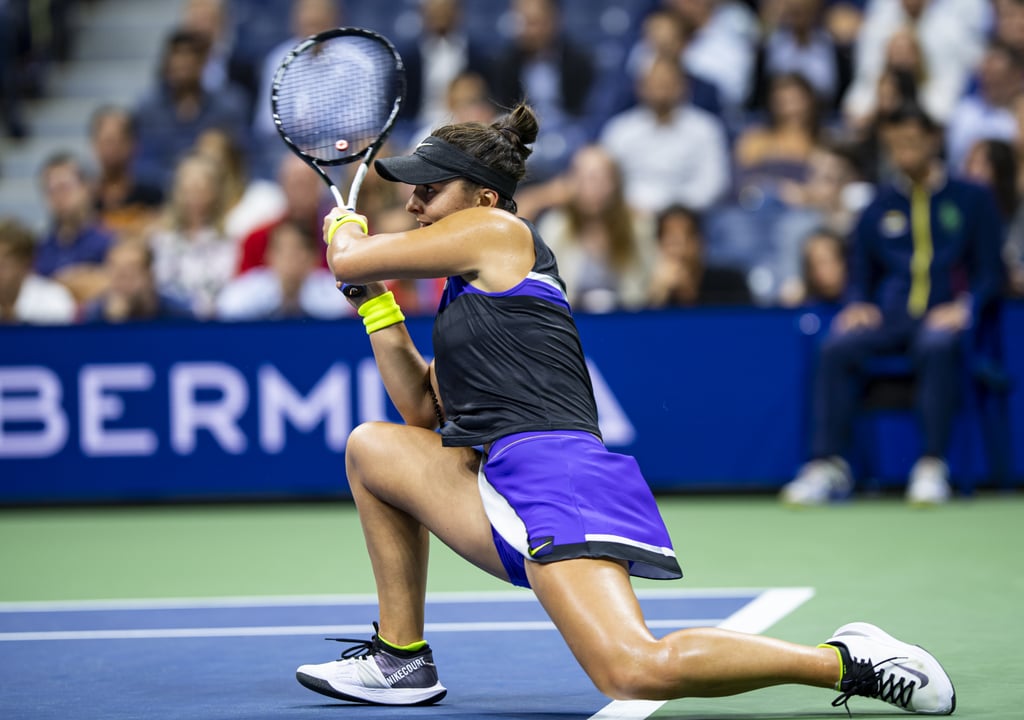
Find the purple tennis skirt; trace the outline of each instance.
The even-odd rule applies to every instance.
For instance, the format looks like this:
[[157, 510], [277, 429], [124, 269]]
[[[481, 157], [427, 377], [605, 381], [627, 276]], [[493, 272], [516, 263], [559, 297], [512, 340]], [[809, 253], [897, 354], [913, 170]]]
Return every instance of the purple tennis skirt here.
[[576, 558], [609, 558], [627, 561], [631, 575], [657, 579], [675, 579], [682, 576], [671, 541], [652, 494], [633, 457], [610, 452], [598, 438], [583, 431], [550, 431], [513, 434], [495, 441], [480, 465], [479, 487], [500, 556], [513, 584], [528, 587], [524, 561], [547, 562]]

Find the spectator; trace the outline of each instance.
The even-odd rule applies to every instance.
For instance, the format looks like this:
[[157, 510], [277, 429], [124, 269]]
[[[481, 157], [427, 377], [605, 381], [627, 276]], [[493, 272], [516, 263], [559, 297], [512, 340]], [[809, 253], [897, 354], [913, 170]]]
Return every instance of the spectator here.
[[179, 159], [190, 151], [201, 132], [212, 127], [220, 128], [240, 139], [245, 137], [245, 103], [241, 94], [230, 89], [210, 93], [202, 86], [202, 74], [208, 49], [206, 37], [191, 31], [176, 29], [165, 40], [156, 86], [141, 102], [134, 113], [139, 136], [139, 150], [137, 158], [137, 170], [140, 177], [166, 188], [169, 181], [170, 169], [175, 167]]
[[228, 6], [229, 0], [187, 0], [182, 9], [180, 26], [184, 29], [196, 33], [204, 38], [208, 49], [202, 73], [202, 85], [207, 92], [216, 93], [225, 91], [240, 92], [244, 98], [247, 118], [252, 116], [259, 83], [258, 69], [252, 61], [235, 50], [234, 43], [235, 38]]
[[86, 301], [100, 292], [105, 284], [102, 265], [106, 253], [114, 238], [114, 234], [99, 223], [95, 208], [95, 201], [89, 181], [80, 163], [70, 154], [61, 152], [47, 158], [41, 172], [41, 182], [50, 216], [49, 228], [36, 252], [35, 269], [40, 274], [54, 279], [66, 285], [78, 302]]
[[401, 116], [412, 123], [415, 128], [426, 126], [432, 128], [443, 122], [447, 122], [450, 109], [450, 90], [457, 78], [468, 73], [486, 75], [489, 65], [487, 53], [467, 34], [463, 25], [462, 0], [421, 0], [419, 6], [422, 28], [416, 42], [401, 48], [400, 53], [406, 68], [407, 88]]
[[[659, 56], [677, 58], [681, 65], [692, 30], [680, 14], [667, 9], [650, 12], [643, 20], [641, 36], [629, 53], [621, 81], [625, 87], [616, 93], [623, 98], [612, 105], [617, 112], [637, 104], [635, 89], [640, 78], [646, 73], [654, 59]], [[688, 90], [688, 100], [693, 105], [721, 117], [723, 112], [718, 89], [714, 84], [686, 70], [684, 65]]]
[[103, 224], [118, 233], [131, 234], [140, 231], [153, 221], [163, 203], [164, 195], [160, 187], [136, 178], [134, 167], [137, 145], [137, 135], [133, 117], [128, 110], [104, 104], [94, 112], [90, 124], [90, 138], [93, 157], [97, 167], [94, 192], [96, 210]]
[[743, 107], [749, 97], [754, 71], [755, 49], [759, 34], [756, 16], [748, 6], [734, 0], [666, 0], [668, 6], [680, 14], [693, 31], [683, 55], [685, 68], [694, 75], [711, 83], [716, 87], [726, 115], [726, 125], [732, 129], [741, 125]]
[[493, 61], [490, 83], [497, 105], [510, 107], [523, 98], [530, 103], [544, 123], [544, 133], [535, 144], [528, 171], [531, 181], [541, 181], [549, 179], [564, 169], [575, 151], [584, 144], [591, 132], [586, 114], [588, 110], [595, 79], [594, 60], [588, 51], [572, 42], [565, 34], [557, 0], [512, 0], [511, 5], [515, 20], [515, 35], [512, 43], [501, 51]]
[[703, 212], [723, 196], [729, 185], [729, 156], [725, 129], [717, 117], [684, 102], [686, 95], [685, 76], [675, 59], [660, 57], [653, 61], [637, 89], [642, 104], [612, 117], [602, 131], [600, 142], [623, 170], [627, 202], [635, 209], [655, 213], [675, 202]]
[[796, 73], [805, 78], [822, 104], [822, 108], [832, 111], [838, 110], [839, 100], [852, 78], [852, 58], [847, 48], [837, 42], [823, 26], [823, 0], [775, 0], [762, 5], [763, 36], [757, 48], [755, 59], [754, 84], [747, 106], [754, 111], [766, 110], [768, 102], [768, 90], [771, 78], [778, 75]]
[[220, 128], [209, 128], [201, 133], [195, 143], [194, 150], [197, 154], [207, 156], [220, 167], [224, 175], [226, 212], [224, 223], [224, 233], [234, 242], [239, 244], [254, 230], [278, 217], [284, 212], [286, 200], [281, 188], [273, 181], [249, 177], [246, 156], [235, 138]]
[[64, 286], [52, 280], [33, 273], [35, 239], [30, 231], [14, 219], [0, 217], [0, 324], [20, 323], [43, 324], [63, 324], [72, 322], [75, 316], [76, 308], [74, 299]]
[[736, 164], [736, 184], [741, 193], [746, 186], [753, 185], [768, 193], [777, 193], [780, 184], [785, 181], [800, 182], [806, 179], [808, 162], [813, 151], [821, 140], [820, 103], [812, 85], [801, 75], [796, 73], [784, 73], [772, 77], [769, 81], [767, 122], [763, 125], [755, 124], [743, 131], [736, 140], [734, 153]]
[[257, 168], [257, 174], [263, 176], [263, 170], [276, 168], [281, 157], [287, 150], [278, 136], [271, 112], [271, 92], [274, 75], [281, 62], [300, 41], [312, 35], [340, 26], [342, 22], [341, 8], [338, 0], [292, 0], [289, 20], [291, 35], [265, 54], [260, 72], [259, 88], [252, 122], [254, 145], [258, 153], [253, 159]]
[[893, 172], [889, 165], [880, 134], [880, 129], [883, 119], [907, 103], [918, 103], [918, 80], [912, 72], [889, 67], [885, 69], [880, 78], [870, 115], [861, 119], [859, 124], [852, 126], [848, 138], [853, 145], [859, 161], [859, 170], [866, 181], [877, 184], [892, 180]]
[[810, 233], [803, 242], [801, 257], [801, 273], [798, 281], [787, 285], [780, 296], [780, 304], [791, 307], [806, 305], [814, 305], [838, 309], [846, 291], [848, 278], [848, 271], [844, 236], [839, 235], [827, 229], [821, 228]]
[[833, 142], [826, 142], [816, 147], [809, 157], [806, 181], [802, 183], [785, 183], [780, 187], [782, 200], [794, 210], [794, 217], [800, 214], [802, 228], [796, 232], [802, 235], [818, 226], [844, 238], [852, 231], [857, 215], [870, 200], [874, 190], [871, 184], [864, 181], [859, 172], [858, 159], [854, 149], [846, 145]]
[[1003, 219], [1007, 228], [1007, 235], [1003, 247], [1003, 258], [1006, 265], [1009, 295], [1024, 296], [1024, 207], [1019, 190], [1018, 157], [1013, 145], [1001, 140], [981, 140], [976, 143], [968, 154], [963, 171], [967, 178], [992, 188]]
[[473, 71], [465, 71], [458, 74], [451, 80], [446, 92], [444, 109], [436, 121], [423, 125], [412, 134], [410, 145], [413, 149], [422, 140], [429, 136], [433, 130], [440, 125], [474, 121], [489, 124], [496, 118], [496, 109], [490, 97], [490, 93], [485, 76]]
[[905, 497], [913, 504], [945, 503], [951, 494], [945, 457], [950, 441], [961, 375], [962, 334], [983, 314], [1000, 289], [1002, 277], [999, 248], [1002, 232], [998, 209], [988, 188], [948, 177], [938, 159], [942, 136], [929, 116], [917, 107], [908, 107], [887, 118], [884, 137], [894, 166], [903, 173], [903, 181], [884, 186], [861, 216], [854, 231], [850, 286], [847, 298], [821, 348], [813, 393], [811, 461], [803, 466], [795, 479], [781, 490], [782, 500], [793, 505], [821, 504], [852, 489], [853, 481], [848, 464], [842, 458], [859, 401], [858, 389], [869, 360], [881, 354], [908, 354], [914, 362], [918, 408], [924, 434], [923, 453], [912, 469]]
[[922, 84], [920, 102], [938, 122], [945, 123], [956, 101], [964, 90], [969, 73], [982, 56], [987, 0], [870, 0], [867, 5], [863, 23], [859, 32], [854, 54], [854, 78], [843, 100], [843, 111], [849, 121], [856, 122], [871, 112], [870, 104], [890, 53], [890, 41], [893, 35], [901, 31], [920, 44], [921, 66], [927, 70], [927, 84]]
[[648, 305], [653, 308], [674, 307], [751, 305], [752, 297], [743, 272], [734, 268], [706, 265], [701, 217], [695, 212], [680, 205], [672, 205], [660, 213], [657, 219], [658, 255], [653, 276], [649, 283]]
[[248, 320], [298, 318], [332, 319], [353, 314], [351, 307], [337, 288], [333, 273], [321, 266], [322, 244], [318, 235], [311, 235], [304, 227], [286, 220], [275, 226], [270, 236], [267, 266], [252, 269], [228, 283], [216, 298], [217, 319], [233, 321]]
[[105, 264], [108, 286], [104, 293], [84, 306], [82, 316], [84, 322], [122, 323], [175, 318], [179, 319], [192, 318], [192, 313], [186, 303], [158, 292], [153, 271], [153, 252], [145, 243], [135, 239], [125, 239], [114, 244], [107, 253]]
[[[264, 266], [271, 232], [277, 224], [288, 221], [298, 225], [308, 234], [320, 233], [323, 218], [333, 204], [328, 198], [327, 188], [318, 174], [296, 155], [288, 153], [281, 157], [277, 175], [277, 182], [284, 196], [284, 205], [278, 217], [251, 231], [242, 241], [239, 258], [238, 273], [243, 273], [253, 268]], [[326, 255], [323, 262], [326, 268]]]
[[590, 145], [578, 150], [563, 181], [564, 201], [541, 216], [536, 227], [556, 256], [560, 274], [566, 285], [568, 298], [573, 308], [593, 313], [642, 308], [647, 302], [647, 286], [652, 269], [654, 250], [653, 229], [650, 222], [630, 209], [624, 198], [621, 172], [615, 161], [601, 147]]
[[216, 296], [232, 277], [237, 263], [238, 246], [225, 234], [226, 201], [223, 170], [207, 156], [191, 154], [181, 160], [176, 170], [170, 199], [159, 224], [149, 238], [154, 256], [153, 268], [159, 291], [188, 305], [198, 319], [209, 319], [214, 313]]
[[954, 109], [946, 128], [946, 146], [948, 158], [952, 168], [961, 168], [968, 151], [977, 140], [985, 138], [1004, 140], [1010, 142], [1016, 141], [1018, 127], [1013, 110], [1014, 101], [1024, 91], [1024, 59], [1008, 46], [997, 41], [988, 46], [979, 69], [979, 85], [977, 93], [963, 97]]

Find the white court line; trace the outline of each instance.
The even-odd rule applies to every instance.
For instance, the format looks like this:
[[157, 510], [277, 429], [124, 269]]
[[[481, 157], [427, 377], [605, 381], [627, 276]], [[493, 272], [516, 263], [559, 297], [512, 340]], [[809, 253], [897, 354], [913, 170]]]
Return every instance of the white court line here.
[[[67, 640], [167, 639], [172, 638], [242, 637], [365, 634], [367, 623], [357, 625], [268, 626], [232, 627], [131, 629], [115, 630], [39, 631], [0, 633], [0, 642]], [[471, 632], [540, 631], [552, 631], [557, 628], [549, 621], [508, 621], [495, 622], [427, 623], [424, 630], [429, 634]], [[656, 620], [647, 623], [649, 627], [674, 629], [699, 626], [716, 626], [719, 621], [715, 619], [695, 619], [685, 618]]]
[[[724, 621], [718, 626], [724, 629], [756, 634], [763, 632], [815, 595], [813, 588], [778, 588], [767, 590]], [[645, 720], [664, 705], [666, 701], [613, 701], [588, 720]]]
[[[105, 611], [110, 610], [194, 609], [322, 606], [345, 605], [377, 605], [377, 597], [373, 594], [322, 595], [310, 595], [160, 598], [53, 601], [24, 601], [0, 602], [0, 613]], [[427, 602], [442, 604], [477, 602], [537, 602], [531, 590], [515, 590], [460, 592], [435, 592], [427, 594]], [[765, 588], [689, 589], [661, 589], [637, 589], [637, 596], [642, 599], [679, 599], [717, 597], [732, 598], [758, 595], [764, 592]]]

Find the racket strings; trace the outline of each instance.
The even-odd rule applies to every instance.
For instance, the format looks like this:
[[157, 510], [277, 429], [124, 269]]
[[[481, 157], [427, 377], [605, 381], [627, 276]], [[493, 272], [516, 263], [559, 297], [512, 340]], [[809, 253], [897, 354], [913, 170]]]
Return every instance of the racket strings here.
[[402, 70], [389, 47], [379, 41], [359, 36], [342, 36], [315, 43], [294, 56], [284, 68], [276, 86], [275, 112], [282, 131], [303, 152], [320, 161], [333, 163], [361, 154], [374, 143], [388, 125], [396, 108], [396, 100], [401, 94]]

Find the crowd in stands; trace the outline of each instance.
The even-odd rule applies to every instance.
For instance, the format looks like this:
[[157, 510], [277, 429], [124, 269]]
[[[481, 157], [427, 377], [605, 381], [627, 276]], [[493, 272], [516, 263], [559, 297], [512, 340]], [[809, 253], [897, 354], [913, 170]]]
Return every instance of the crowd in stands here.
[[[461, 0], [420, 0], [418, 32], [395, 39], [408, 71], [408, 91], [399, 123], [383, 153], [402, 154], [446, 121], [489, 120], [523, 96], [536, 108], [543, 126], [516, 202], [554, 250], [574, 309], [587, 313], [707, 305], [795, 306], [823, 303], [838, 307], [847, 294], [854, 227], [879, 190], [901, 181], [885, 144], [885, 119], [910, 103], [923, 109], [941, 132], [940, 162], [946, 173], [989, 188], [1002, 222], [1003, 295], [1024, 294], [1024, 0], [634, 0], [621, 3], [630, 30], [613, 35], [618, 53], [579, 35], [565, 17], [573, 0], [511, 0], [495, 3], [490, 35], [471, 32]], [[49, 212], [39, 231], [0, 218], [0, 322], [57, 323], [181, 318], [234, 320], [343, 317], [353, 312], [335, 287], [319, 239], [322, 218], [333, 202], [321, 179], [280, 142], [269, 111], [270, 78], [279, 61], [300, 38], [349, 22], [342, 0], [292, 0], [276, 41], [261, 53], [245, 52], [239, 29], [276, 4], [248, 0], [183, 0], [179, 22], [167, 30], [151, 89], [131, 107], [101, 106], [88, 121], [91, 158], [57, 152], [39, 168], [39, 187]], [[18, 139], [30, 131], [18, 106], [48, 62], [67, 60], [62, 18], [73, 0], [44, 2], [52, 19], [43, 33], [33, 0], [0, 0], [0, 106], [7, 135]], [[405, 229], [412, 222], [402, 209], [409, 189], [380, 181], [371, 171], [359, 199], [373, 233]], [[406, 314], [431, 314], [436, 308], [439, 282], [394, 283]]]

